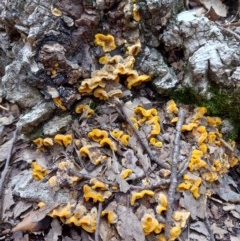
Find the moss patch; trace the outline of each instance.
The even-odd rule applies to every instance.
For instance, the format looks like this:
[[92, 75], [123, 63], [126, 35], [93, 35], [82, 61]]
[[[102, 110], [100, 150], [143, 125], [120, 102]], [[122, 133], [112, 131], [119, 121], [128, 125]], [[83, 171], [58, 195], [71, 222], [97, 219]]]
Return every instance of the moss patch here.
[[239, 136], [240, 132], [239, 122], [240, 120], [240, 91], [234, 91], [214, 85], [211, 85], [208, 90], [211, 94], [211, 98], [209, 99], [199, 95], [196, 91], [189, 87], [184, 88], [176, 90], [171, 93], [171, 97], [176, 101], [187, 105], [192, 104], [198, 106], [202, 106], [206, 107], [208, 111], [208, 115], [215, 116], [220, 116], [218, 117], [229, 119], [234, 127], [234, 129], [227, 138], [235, 139]]

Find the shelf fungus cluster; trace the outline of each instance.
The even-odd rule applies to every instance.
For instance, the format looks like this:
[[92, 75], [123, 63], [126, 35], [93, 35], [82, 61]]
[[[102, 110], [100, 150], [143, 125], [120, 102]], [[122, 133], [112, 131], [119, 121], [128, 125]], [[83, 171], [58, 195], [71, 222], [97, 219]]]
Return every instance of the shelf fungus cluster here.
[[[128, 202], [128, 207], [133, 211], [137, 218], [141, 227], [143, 235], [152, 237], [160, 241], [174, 241], [181, 235], [191, 214], [187, 207], [183, 207], [179, 202], [174, 208], [170, 205], [168, 189], [170, 181], [169, 176], [172, 175], [171, 162], [172, 151], [174, 146], [174, 136], [179, 116], [178, 115], [180, 107], [186, 109], [186, 117], [180, 129], [181, 138], [179, 160], [177, 168], [180, 172], [185, 165], [184, 171], [179, 178], [176, 190], [178, 197], [187, 192], [197, 202], [201, 196], [205, 198], [212, 192], [213, 181], [217, 186], [217, 181], [232, 167], [238, 163], [238, 159], [234, 153], [234, 142], [225, 142], [220, 128], [222, 123], [220, 118], [208, 116], [206, 108], [198, 107], [192, 110], [186, 106], [179, 106], [171, 99], [162, 108], [146, 108], [143, 104], [132, 105], [132, 109], [128, 114], [128, 121], [124, 123], [118, 123], [110, 124], [104, 128], [90, 128], [81, 128], [81, 134], [59, 134], [54, 137], [37, 138], [33, 141], [39, 151], [51, 151], [51, 148], [60, 147], [65, 150], [74, 145], [77, 155], [81, 162], [79, 166], [74, 158], [67, 159], [63, 158], [50, 170], [42, 167], [36, 162], [32, 163], [32, 175], [35, 180], [45, 179], [48, 183], [50, 190], [57, 193], [61, 188], [68, 189], [71, 197], [75, 197], [76, 193], [72, 191], [77, 189], [79, 199], [70, 198], [69, 203], [62, 204], [50, 212], [49, 216], [54, 218], [58, 217], [65, 224], [73, 224], [82, 228], [89, 233], [95, 232], [97, 225], [98, 204], [102, 203], [103, 207], [100, 216], [100, 220], [105, 220], [109, 229], [113, 224], [117, 229], [122, 221], [118, 209], [119, 202], [121, 195], [129, 195]], [[144, 133], [146, 142], [150, 149], [156, 151], [160, 159], [164, 158], [169, 162], [170, 170], [158, 167], [146, 177], [143, 160], [147, 166], [150, 161], [137, 140], [137, 133]], [[89, 106], [81, 105], [78, 110], [79, 112], [86, 111], [85, 117], [87, 121], [95, 119]], [[168, 231], [169, 238], [166, 240], [167, 216], [168, 210], [172, 208], [171, 225]], [[90, 92], [95, 89], [96, 85], [86, 85]], [[107, 83], [101, 79], [100, 83]], [[155, 186], [158, 182], [163, 184]]]
[[95, 34], [95, 44], [101, 46], [103, 51], [107, 53], [99, 58], [99, 64], [104, 65], [101, 69], [92, 71], [91, 78], [84, 79], [81, 83], [78, 89], [80, 94], [90, 94], [97, 98], [101, 100], [107, 100], [113, 97], [122, 97], [123, 86], [122, 83], [125, 82], [128, 89], [146, 82], [151, 80], [150, 76], [145, 74], [141, 75], [134, 69], [135, 57], [133, 56], [137, 55], [141, 47], [140, 43], [136, 43], [135, 45], [127, 46], [125, 56], [117, 55], [112, 56], [110, 52], [116, 48], [116, 47], [113, 35]]

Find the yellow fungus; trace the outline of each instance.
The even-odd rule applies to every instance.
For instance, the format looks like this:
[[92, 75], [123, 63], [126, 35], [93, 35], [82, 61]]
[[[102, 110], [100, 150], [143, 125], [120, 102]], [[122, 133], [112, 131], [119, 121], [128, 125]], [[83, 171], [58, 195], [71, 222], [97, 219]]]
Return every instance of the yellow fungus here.
[[201, 143], [199, 146], [199, 148], [203, 153], [204, 154], [208, 153], [207, 152], [207, 145], [205, 143]]
[[195, 111], [194, 117], [193, 115], [192, 121], [194, 122], [200, 119], [207, 113], [207, 109], [204, 107], [199, 107], [195, 108], [194, 113]]
[[141, 48], [141, 45], [140, 40], [139, 42], [133, 45], [127, 47], [127, 51], [126, 54], [134, 56], [138, 55], [139, 52]]
[[90, 213], [82, 217], [81, 218], [78, 223], [79, 225], [80, 226], [86, 231], [90, 233], [91, 233], [95, 232], [96, 228], [97, 211], [98, 210], [94, 207], [92, 208]]
[[232, 157], [230, 161], [229, 160], [230, 167], [233, 167], [237, 165], [239, 161], [240, 160], [236, 157]]
[[213, 182], [217, 180], [218, 180], [218, 176], [217, 173], [213, 172], [206, 172], [202, 174], [202, 177], [205, 181], [209, 182]]
[[115, 144], [111, 139], [106, 137], [107, 138], [103, 138], [100, 142], [101, 147], [102, 146], [107, 146], [111, 148], [109, 149], [113, 149], [111, 150], [115, 151], [117, 150], [117, 148]]
[[128, 89], [130, 89], [134, 86], [137, 86], [142, 84], [143, 83], [147, 82], [151, 80], [151, 77], [148, 75], [141, 75], [137, 77], [131, 76], [129, 76], [126, 81], [127, 81], [127, 85]]
[[174, 212], [173, 215], [173, 220], [176, 222], [174, 223], [178, 225], [182, 228], [184, 228], [186, 226], [186, 222], [190, 215], [190, 212], [185, 210], [178, 210]]
[[42, 179], [48, 174], [48, 170], [45, 169], [41, 166], [35, 161], [34, 160], [31, 164], [32, 172], [32, 177], [37, 180], [41, 180]]
[[162, 142], [157, 140], [155, 137], [151, 137], [150, 140], [149, 139], [151, 145], [158, 147], [162, 147]]
[[54, 16], [61, 17], [62, 15], [61, 9], [60, 11], [58, 8], [51, 7], [51, 11]]
[[54, 142], [60, 145], [64, 145], [66, 147], [72, 143], [72, 139], [73, 139], [71, 134], [67, 134], [65, 135], [61, 134], [57, 134], [54, 138]]
[[125, 179], [132, 174], [133, 171], [130, 169], [126, 169], [122, 171], [120, 175], [121, 177], [121, 178]]
[[190, 189], [191, 192], [196, 199], [200, 197], [199, 191], [199, 187], [201, 184], [202, 180], [203, 179], [199, 178], [195, 180], [194, 180], [191, 188]]
[[173, 119], [172, 117], [171, 123], [176, 123], [178, 121], [178, 117], [174, 117]]
[[92, 93], [93, 90], [98, 87], [104, 88], [106, 84], [100, 77], [96, 76], [96, 77], [86, 79], [82, 81], [80, 87], [79, 85], [78, 92], [80, 93], [84, 93], [88, 94]]
[[88, 157], [90, 153], [89, 150], [88, 146], [85, 146], [81, 148], [79, 152], [81, 156], [83, 156]]
[[99, 142], [105, 138], [109, 137], [108, 136], [108, 135], [107, 131], [102, 130], [98, 129], [92, 129], [92, 131], [88, 133], [88, 137], [92, 139], [93, 141], [98, 142]]
[[138, 114], [136, 115], [140, 114], [142, 116], [146, 117], [150, 119], [158, 114], [156, 109], [154, 108], [147, 110], [142, 107], [142, 106], [138, 106], [135, 108], [134, 109], [135, 114]]
[[115, 41], [113, 36], [109, 34], [106, 35], [99, 33], [95, 35], [95, 41], [94, 41], [96, 45], [101, 46], [104, 52], [108, 52], [114, 50], [116, 48]]
[[95, 178], [92, 178], [89, 183], [92, 185], [93, 185], [92, 188], [94, 190], [98, 189], [99, 190], [107, 190], [108, 186], [104, 183], [100, 181]]
[[218, 117], [208, 117], [206, 118], [209, 125], [215, 127], [221, 125], [222, 123], [221, 119]]
[[160, 134], [161, 129], [160, 125], [159, 121], [160, 123], [160, 118], [159, 116], [155, 116], [153, 117], [145, 123], [148, 124], [152, 124], [152, 129], [150, 134], [152, 135], [156, 135]]
[[143, 214], [145, 215], [141, 218], [141, 222], [143, 230], [145, 235], [147, 235], [151, 233], [156, 231], [159, 232], [159, 226], [158, 228], [159, 224], [158, 221], [153, 215], [147, 214]]
[[52, 138], [44, 138], [43, 141], [43, 145], [46, 146], [53, 146], [54, 144]]
[[141, 199], [142, 198], [146, 195], [151, 196], [149, 197], [153, 197], [154, 196], [154, 192], [150, 190], [144, 190], [140, 192], [133, 192], [132, 194], [131, 201], [131, 205], [134, 205], [137, 199]]
[[133, 19], [138, 22], [139, 22], [141, 18], [139, 13], [138, 8], [136, 4], [133, 4]]
[[190, 131], [194, 128], [198, 126], [198, 124], [196, 123], [188, 123], [190, 124], [182, 125], [182, 131]]
[[108, 56], [105, 55], [105, 56], [100, 57], [98, 61], [100, 62], [98, 63], [105, 65], [103, 64], [107, 64], [109, 60]]
[[53, 218], [57, 217], [64, 218], [69, 218], [72, 214], [72, 210], [71, 212], [72, 207], [69, 202], [66, 206], [60, 206], [55, 209], [50, 213], [48, 215]]
[[52, 187], [53, 188], [58, 186], [58, 184], [57, 177], [55, 176], [53, 176], [49, 178], [48, 182], [51, 188]]
[[89, 118], [94, 114], [94, 110], [89, 107], [89, 105], [79, 104], [81, 105], [77, 105], [75, 108], [75, 111], [77, 114], [86, 113], [86, 117]]
[[173, 227], [170, 229], [170, 236], [168, 240], [169, 241], [174, 241], [175, 240], [180, 236], [181, 232], [181, 227], [177, 226]]
[[59, 97], [55, 97], [54, 99], [53, 97], [53, 101], [57, 107], [64, 111], [68, 110], [67, 109], [63, 104], [61, 99]]
[[107, 216], [108, 223], [113, 224], [117, 222], [117, 218], [118, 218], [116, 213], [114, 211], [110, 210], [104, 210], [103, 212], [102, 210], [101, 216], [104, 217], [102, 216]]
[[126, 146], [128, 145], [130, 136], [126, 134], [123, 133], [123, 131], [120, 131], [116, 129], [111, 132], [112, 136], [118, 140], [125, 146]]
[[199, 169], [207, 166], [207, 163], [200, 158], [203, 156], [203, 152], [199, 150], [196, 150], [196, 149], [192, 151], [192, 153], [189, 165], [188, 168], [189, 166], [190, 171], [197, 170]]
[[100, 88], [96, 88], [93, 93], [93, 94], [95, 97], [100, 99], [101, 100], [108, 100], [108, 98], [109, 98], [107, 93], [104, 89]]
[[214, 140], [215, 141], [217, 136], [216, 135], [214, 132], [209, 132], [208, 135], [208, 143], [212, 144], [213, 142], [214, 144]]
[[84, 196], [85, 200], [88, 201], [90, 199], [94, 200], [92, 201], [95, 202], [103, 202], [104, 200], [104, 199], [101, 193], [94, 191], [90, 186], [86, 185], [85, 184], [83, 188]]
[[167, 198], [166, 193], [165, 195], [162, 191], [161, 193], [160, 191], [158, 199], [158, 203], [159, 203], [156, 208], [156, 211], [160, 216], [162, 212], [167, 210], [168, 204]]
[[178, 108], [174, 100], [170, 100], [167, 102], [167, 106], [166, 109], [167, 113], [176, 113], [174, 114], [178, 113]]

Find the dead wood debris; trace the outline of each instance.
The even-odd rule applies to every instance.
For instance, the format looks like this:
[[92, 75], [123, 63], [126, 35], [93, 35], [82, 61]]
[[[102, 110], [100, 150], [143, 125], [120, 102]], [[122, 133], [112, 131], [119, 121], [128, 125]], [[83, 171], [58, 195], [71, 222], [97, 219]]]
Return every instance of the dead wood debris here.
[[176, 132], [174, 142], [173, 157], [171, 165], [171, 171], [170, 184], [168, 192], [168, 207], [166, 215], [166, 220], [165, 235], [168, 240], [170, 237], [170, 231], [172, 224], [173, 204], [175, 199], [175, 195], [176, 189], [178, 182], [177, 173], [177, 169], [179, 160], [180, 144], [182, 126], [185, 119], [186, 111], [181, 108], [179, 111], [178, 120], [176, 128]]

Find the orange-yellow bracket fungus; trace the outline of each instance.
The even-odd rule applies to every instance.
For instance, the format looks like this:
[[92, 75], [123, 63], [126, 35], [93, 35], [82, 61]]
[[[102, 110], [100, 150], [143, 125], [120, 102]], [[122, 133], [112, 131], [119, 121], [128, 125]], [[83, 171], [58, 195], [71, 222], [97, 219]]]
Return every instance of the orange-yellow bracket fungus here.
[[200, 158], [203, 156], [203, 152], [199, 150], [196, 149], [192, 151], [192, 153], [189, 165], [188, 168], [189, 166], [190, 171], [199, 170], [197, 169], [203, 168], [207, 166], [207, 163]]
[[89, 118], [94, 114], [94, 110], [89, 107], [89, 105], [79, 104], [81, 105], [77, 105], [75, 108], [75, 111], [77, 114], [86, 113], [86, 117]]
[[98, 142], [102, 141], [103, 139], [108, 137], [108, 135], [107, 131], [102, 130], [98, 129], [92, 129], [92, 131], [88, 133], [88, 137], [92, 139], [93, 141]]
[[141, 106], [138, 106], [135, 108], [134, 109], [135, 114], [139, 115], [138, 114], [144, 117], [146, 117], [150, 119], [158, 114], [156, 109], [154, 108], [149, 109], [147, 110], [145, 109]]
[[84, 93], [88, 94], [92, 93], [93, 90], [98, 87], [104, 88], [106, 84], [100, 77], [96, 76], [96, 77], [86, 79], [81, 82], [81, 84], [78, 89], [79, 93]]
[[167, 108], [166, 106], [167, 110], [167, 113], [176, 113], [174, 114], [178, 113], [178, 108], [174, 100], [169, 100], [167, 103]]
[[108, 63], [109, 59], [109, 57], [105, 55], [105, 56], [100, 57], [98, 61], [99, 63], [104, 65]]
[[96, 88], [93, 93], [93, 95], [97, 98], [101, 100], [108, 100], [109, 97], [108, 96], [107, 92], [102, 88]]
[[131, 205], [134, 205], [137, 199], [141, 199], [142, 198], [146, 195], [151, 196], [149, 197], [153, 197], [154, 196], [154, 192], [150, 190], [144, 190], [140, 192], [133, 192], [131, 199]]
[[209, 125], [215, 127], [221, 125], [222, 123], [221, 119], [218, 117], [208, 117], [210, 116], [206, 117], [207, 121]]
[[218, 180], [218, 176], [216, 172], [204, 172], [206, 173], [202, 173], [202, 177], [205, 181], [209, 182], [213, 182], [217, 180]]
[[134, 172], [130, 169], [126, 169], [122, 171], [120, 175], [121, 177], [121, 178], [125, 179], [133, 173]]
[[214, 140], [215, 141], [217, 136], [216, 135], [214, 132], [209, 132], [208, 135], [208, 143], [212, 144], [213, 142], [214, 144]]
[[198, 126], [198, 124], [196, 123], [188, 123], [190, 124], [182, 125], [182, 131], [190, 131], [194, 128]]
[[35, 161], [31, 163], [32, 173], [32, 177], [37, 180], [41, 180], [43, 178], [48, 174], [48, 170], [47, 170], [42, 167]]
[[158, 147], [162, 147], [162, 142], [157, 140], [155, 137], [151, 137], [150, 140], [149, 139], [151, 145]]
[[152, 124], [152, 129], [150, 134], [152, 135], [156, 135], [160, 134], [161, 129], [159, 121], [160, 121], [160, 117], [159, 116], [155, 116], [153, 117], [146, 122], [146, 124]]
[[195, 111], [194, 117], [193, 115], [192, 121], [194, 122], [200, 119], [207, 113], [207, 109], [204, 107], [199, 107], [195, 108], [194, 113]]
[[208, 134], [206, 130], [206, 127], [204, 126], [198, 126], [200, 127], [196, 127], [198, 128], [196, 129], [199, 134], [200, 132], [200, 137], [198, 139], [198, 145], [201, 145], [207, 138]]
[[159, 214], [163, 213], [162, 212], [167, 210], [168, 204], [167, 198], [166, 193], [165, 195], [162, 191], [159, 195], [158, 199], [158, 203], [159, 203], [156, 208], [156, 212]]
[[100, 141], [100, 145], [103, 146], [109, 146], [111, 150], [116, 151], [117, 149], [116, 145], [115, 144], [111, 139], [106, 137], [107, 138], [105, 138]]
[[89, 150], [88, 146], [83, 146], [79, 151], [80, 155], [83, 156], [88, 157], [90, 153]]
[[95, 178], [92, 178], [89, 183], [92, 185], [93, 185], [92, 188], [94, 190], [98, 189], [99, 190], [107, 190], [108, 186], [104, 183], [100, 181]]
[[181, 232], [181, 227], [177, 226], [173, 227], [170, 229], [170, 236], [168, 240], [169, 241], [174, 241], [180, 236]]
[[44, 138], [43, 141], [43, 145], [47, 147], [48, 146], [53, 146], [54, 144], [52, 138], [46, 137], [48, 138]]
[[183, 228], [186, 226], [186, 222], [189, 217], [191, 213], [189, 211], [183, 210], [177, 210], [179, 211], [175, 211], [173, 214], [173, 220], [177, 223], [175, 224], [179, 224], [180, 227]]
[[138, 22], [139, 22], [141, 18], [138, 10], [137, 4], [133, 4], [133, 19]]
[[71, 134], [67, 134], [65, 135], [61, 134], [57, 134], [54, 138], [54, 142], [60, 145], [64, 145], [66, 147], [71, 144], [73, 139]]
[[64, 218], [69, 218], [72, 214], [72, 210], [71, 212], [72, 207], [70, 203], [69, 203], [65, 206], [60, 206], [55, 209], [50, 213], [49, 212], [49, 216], [53, 218], [57, 217]]
[[128, 89], [130, 89], [134, 86], [137, 86], [142, 84], [143, 83], [147, 82], [151, 80], [151, 77], [148, 75], [141, 75], [137, 77], [133, 76], [129, 76], [126, 81], [127, 81], [127, 85]]
[[123, 133], [123, 131], [121, 131], [114, 129], [116, 130], [114, 130], [111, 132], [112, 136], [122, 143], [125, 147], [126, 146], [128, 145], [130, 136], [126, 134]]
[[158, 233], [160, 232], [159, 225], [158, 221], [153, 215], [149, 214], [146, 213], [141, 219], [142, 229], [143, 227], [144, 234], [147, 235], [153, 232]]
[[108, 223], [112, 224], [116, 223], [118, 218], [116, 213], [112, 210], [106, 210], [102, 211], [101, 215], [102, 217], [106, 215], [107, 217]]
[[67, 109], [63, 104], [61, 99], [59, 97], [55, 97], [54, 99], [53, 97], [53, 102], [55, 103], [57, 107], [64, 111], [68, 110]]
[[95, 202], [103, 202], [104, 200], [104, 199], [101, 193], [94, 191], [90, 186], [86, 185], [85, 184], [83, 188], [84, 196], [85, 200], [88, 201], [90, 199], [94, 200], [92, 201]]
[[39, 137], [39, 138], [34, 139], [33, 142], [36, 146], [37, 148], [37, 150], [41, 151], [45, 151], [45, 149], [43, 143], [43, 139]]
[[194, 180], [191, 188], [190, 189], [191, 192], [196, 199], [200, 197], [199, 190], [200, 185], [201, 185], [202, 180], [203, 179], [199, 178], [195, 180]]
[[114, 50], [116, 48], [115, 41], [113, 36], [109, 34], [106, 35], [99, 33], [95, 35], [95, 44], [102, 47], [102, 48], [104, 52], [108, 52]]
[[229, 163], [231, 168], [232, 167], [233, 167], [239, 163], [239, 159], [237, 157], [233, 156], [230, 160]]
[[96, 206], [95, 208], [94, 206], [91, 210], [91, 212], [84, 216], [79, 220], [79, 226], [80, 226], [86, 231], [90, 233], [91, 233], [95, 232], [96, 228], [97, 212]]
[[127, 47], [127, 51], [126, 54], [134, 56], [138, 55], [139, 52], [141, 48], [141, 45], [140, 40], [139, 42], [133, 45]]

